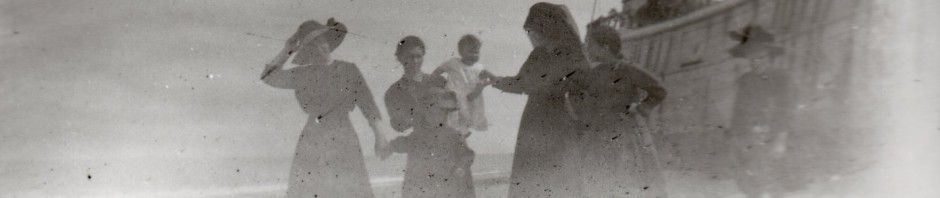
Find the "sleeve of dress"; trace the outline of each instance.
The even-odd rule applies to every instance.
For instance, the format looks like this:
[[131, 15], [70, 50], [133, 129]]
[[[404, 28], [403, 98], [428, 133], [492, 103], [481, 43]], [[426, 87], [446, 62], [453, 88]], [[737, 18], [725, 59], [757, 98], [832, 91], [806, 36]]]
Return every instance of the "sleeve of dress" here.
[[293, 73], [299, 68], [294, 68], [290, 70], [283, 70], [282, 67], [290, 57], [296, 48], [296, 46], [289, 44], [285, 44], [285, 46], [271, 62], [267, 64], [261, 75], [261, 79], [267, 84], [273, 87], [280, 88], [288, 89], [292, 89], [296, 88], [295, 84], [296, 78]]
[[373, 96], [369, 87], [362, 74], [358, 68], [355, 64], [351, 64], [350, 69], [353, 76], [354, 84], [353, 83], [354, 99], [355, 103], [360, 109], [364, 116], [370, 121], [375, 120], [381, 120], [381, 115], [376, 104]]
[[409, 106], [410, 103], [404, 92], [399, 88], [399, 84], [395, 83], [386, 91], [384, 99], [389, 116], [390, 123], [393, 129], [399, 132], [403, 132], [408, 129], [413, 127], [413, 122], [412, 107]]
[[268, 66], [265, 70], [262, 77], [263, 82], [273, 87], [285, 89], [295, 89], [297, 87], [297, 83], [299, 76], [295, 73], [299, 73], [300, 68], [293, 68], [288, 70], [284, 70], [278, 65], [274, 66]]
[[522, 66], [518, 74], [514, 76], [509, 76], [501, 78], [495, 81], [492, 86], [505, 92], [520, 94], [526, 93], [527, 84], [532, 81], [531, 76], [536, 65], [538, 54], [537, 56], [538, 51], [533, 51], [529, 56], [526, 61]]
[[646, 98], [642, 100], [642, 104], [646, 106], [650, 109], [659, 105], [666, 98], [667, 92], [665, 88], [661, 85], [660, 81], [656, 79], [653, 75], [637, 66], [632, 65], [628, 65], [627, 68], [629, 68], [628, 73], [633, 80], [636, 86], [641, 89], [647, 92], [648, 94]]

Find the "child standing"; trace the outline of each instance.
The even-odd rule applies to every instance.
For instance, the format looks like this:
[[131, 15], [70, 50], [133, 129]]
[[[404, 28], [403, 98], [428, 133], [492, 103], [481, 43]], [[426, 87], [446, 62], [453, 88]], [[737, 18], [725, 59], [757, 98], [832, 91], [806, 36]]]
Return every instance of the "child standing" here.
[[408, 155], [402, 193], [402, 197], [417, 198], [431, 197], [469, 198], [476, 197], [471, 168], [475, 154], [468, 146], [464, 137], [455, 129], [444, 124], [448, 115], [458, 110], [456, 95], [451, 91], [444, 88], [445, 80], [439, 76], [431, 76], [416, 84], [415, 98], [419, 108], [414, 109], [414, 129], [410, 134], [396, 138], [389, 143], [389, 150], [396, 153], [404, 153]]
[[472, 35], [464, 35], [458, 43], [458, 51], [461, 57], [459, 58], [453, 58], [443, 63], [430, 75], [435, 76], [444, 76], [447, 80], [446, 89], [453, 91], [456, 95], [459, 108], [457, 112], [449, 114], [448, 119], [446, 124], [456, 129], [465, 135], [469, 135], [470, 130], [483, 131], [487, 130], [488, 124], [485, 115], [484, 101], [482, 95], [482, 89], [486, 86], [490, 84], [490, 79], [496, 77], [485, 70], [482, 64], [478, 63], [481, 44], [480, 40], [476, 37]]

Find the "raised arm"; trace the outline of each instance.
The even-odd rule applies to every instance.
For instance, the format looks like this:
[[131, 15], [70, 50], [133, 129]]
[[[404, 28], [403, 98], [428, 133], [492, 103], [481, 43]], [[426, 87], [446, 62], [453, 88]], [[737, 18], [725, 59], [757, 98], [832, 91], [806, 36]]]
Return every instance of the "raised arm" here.
[[492, 86], [505, 92], [520, 94], [523, 94], [528, 86], [527, 85], [533, 80], [531, 75], [535, 72], [535, 67], [538, 67], [538, 61], [540, 54], [537, 50], [541, 50], [539, 47], [530, 54], [525, 63], [521, 67], [519, 72], [514, 76], [509, 76], [497, 78], [493, 80]]
[[524, 90], [521, 82], [523, 78], [519, 77], [513, 76], [509, 76], [507, 77], [503, 77], [498, 79], [494, 81], [493, 87], [501, 90], [505, 92], [520, 94], [524, 93]]
[[296, 47], [290, 44], [286, 44], [285, 46], [271, 62], [267, 64], [261, 75], [261, 79], [267, 84], [274, 87], [278, 88], [291, 89], [297, 86], [294, 85], [295, 78], [292, 70], [283, 70], [282, 67], [290, 57]]

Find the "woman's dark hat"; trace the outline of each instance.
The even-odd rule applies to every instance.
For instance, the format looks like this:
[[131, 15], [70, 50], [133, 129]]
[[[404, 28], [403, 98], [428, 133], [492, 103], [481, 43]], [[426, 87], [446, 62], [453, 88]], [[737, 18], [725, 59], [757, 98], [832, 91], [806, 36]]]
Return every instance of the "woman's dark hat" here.
[[773, 43], [775, 40], [774, 35], [765, 30], [763, 27], [755, 25], [747, 25], [740, 31], [729, 32], [729, 36], [734, 40], [740, 43], [728, 50], [732, 57], [741, 58], [752, 58], [764, 52], [771, 57], [775, 57], [783, 54], [784, 50], [782, 47], [777, 46]]
[[307, 36], [311, 32], [325, 28], [330, 28], [326, 32], [321, 35], [326, 37], [331, 50], [335, 50], [343, 41], [345, 37], [348, 32], [347, 28], [343, 23], [336, 22], [334, 18], [329, 18], [326, 25], [321, 24], [315, 20], [310, 20], [306, 21], [300, 25], [297, 32], [291, 37], [290, 42], [295, 43], [304, 39], [303, 37]]
[[327, 27], [331, 29], [325, 34], [327, 36], [331, 51], [338, 47], [344, 40], [348, 32], [347, 27], [343, 24], [335, 21], [333, 17], [327, 20]]

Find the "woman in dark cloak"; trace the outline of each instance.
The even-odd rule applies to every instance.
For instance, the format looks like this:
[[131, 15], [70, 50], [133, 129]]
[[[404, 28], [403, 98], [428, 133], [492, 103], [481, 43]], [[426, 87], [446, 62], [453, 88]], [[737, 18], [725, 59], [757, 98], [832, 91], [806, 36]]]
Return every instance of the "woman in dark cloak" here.
[[[358, 137], [350, 121], [349, 114], [356, 106], [360, 108], [373, 130], [376, 141], [376, 153], [383, 158], [389, 155], [385, 149], [387, 142], [383, 134], [384, 130], [379, 124], [381, 117], [368, 86], [361, 73], [355, 64], [330, 58], [330, 52], [340, 44], [346, 32], [345, 26], [335, 22], [331, 18], [325, 26], [313, 20], [304, 22], [293, 36], [289, 38], [282, 52], [263, 70], [261, 78], [266, 84], [278, 88], [294, 90], [297, 99], [303, 111], [309, 115], [307, 123], [300, 135], [290, 172], [287, 197], [374, 197], [366, 169]], [[295, 53], [292, 63], [298, 66], [287, 70], [282, 69], [283, 64]]]
[[620, 53], [621, 43], [618, 32], [610, 27], [597, 24], [588, 25], [587, 51], [586, 55], [591, 62], [591, 69], [580, 76], [590, 78], [582, 80], [587, 83], [582, 95], [576, 97], [578, 102], [573, 105], [581, 124], [583, 133], [580, 142], [582, 157], [577, 161], [581, 162], [581, 178], [584, 183], [585, 192], [588, 197], [655, 197], [666, 198], [665, 182], [657, 165], [655, 150], [652, 144], [645, 124], [651, 110], [657, 106], [665, 99], [666, 91], [657, 79], [638, 66], [627, 62]]
[[579, 181], [576, 180], [577, 170], [565, 164], [565, 159], [572, 154], [569, 148], [576, 138], [574, 124], [566, 100], [567, 95], [578, 91], [570, 88], [570, 79], [577, 71], [587, 67], [576, 27], [568, 11], [564, 6], [546, 3], [537, 3], [530, 8], [529, 14], [523, 27], [528, 34], [534, 48], [516, 76], [497, 78], [493, 86], [505, 92], [528, 95], [528, 100], [522, 116], [515, 149], [511, 177], [509, 197], [574, 197], [581, 196]]

